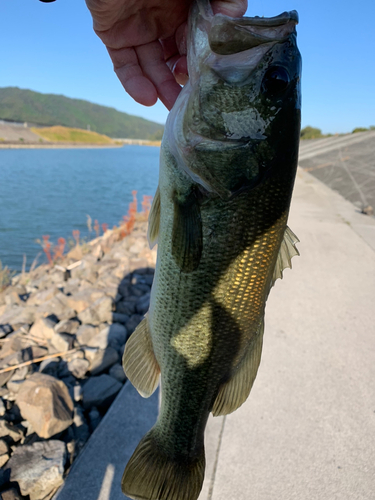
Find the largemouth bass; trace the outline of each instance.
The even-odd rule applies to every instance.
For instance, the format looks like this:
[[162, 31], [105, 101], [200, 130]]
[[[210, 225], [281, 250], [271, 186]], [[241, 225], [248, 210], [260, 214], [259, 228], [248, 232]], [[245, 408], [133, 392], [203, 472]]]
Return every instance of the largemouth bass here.
[[122, 481], [123, 492], [132, 499], [161, 500], [196, 500], [202, 487], [205, 467], [204, 432], [209, 414], [225, 415], [234, 411], [247, 399], [256, 376], [261, 357], [265, 304], [271, 287], [295, 254], [297, 238], [286, 225], [296, 171], [300, 128], [300, 83], [301, 59], [296, 43], [297, 12], [293, 11], [273, 18], [248, 18], [234, 19], [221, 15], [213, 15], [208, 1], [196, 1], [189, 15], [188, 63], [189, 79], [169, 115], [161, 148], [159, 186], [153, 202], [149, 220], [149, 239], [152, 244], [158, 241], [158, 254], [149, 312], [127, 342], [123, 360], [126, 375], [142, 396], [149, 397], [156, 388], [161, 374], [161, 407], [157, 423], [142, 439], [126, 467]]

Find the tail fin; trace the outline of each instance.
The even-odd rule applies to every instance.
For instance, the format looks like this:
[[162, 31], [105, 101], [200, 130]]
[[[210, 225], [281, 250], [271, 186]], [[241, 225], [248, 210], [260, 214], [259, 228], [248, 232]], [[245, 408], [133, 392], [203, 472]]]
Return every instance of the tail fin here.
[[154, 436], [154, 429], [150, 430], [141, 440], [126, 467], [122, 479], [122, 490], [125, 495], [136, 500], [197, 500], [203, 484], [205, 467], [205, 455], [203, 448], [200, 456], [190, 461], [177, 461], [167, 455], [165, 451], [158, 444]]

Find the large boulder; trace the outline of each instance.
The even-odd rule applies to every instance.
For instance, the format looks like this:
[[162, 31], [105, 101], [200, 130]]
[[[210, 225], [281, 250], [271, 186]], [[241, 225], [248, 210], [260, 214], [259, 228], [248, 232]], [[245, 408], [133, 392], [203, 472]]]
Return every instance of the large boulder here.
[[90, 362], [88, 360], [80, 358], [75, 358], [73, 359], [72, 359], [68, 362], [67, 367], [69, 371], [74, 377], [79, 378], [84, 378], [84, 377], [90, 366]]
[[58, 292], [53, 298], [42, 304], [37, 308], [37, 313], [39, 317], [45, 317], [54, 314], [61, 321], [67, 319], [73, 318], [75, 315], [75, 311], [71, 308], [67, 302], [68, 297], [61, 292]]
[[29, 334], [34, 337], [38, 339], [45, 340], [49, 339], [55, 334], [54, 328], [56, 324], [56, 320], [52, 317], [41, 318], [37, 319], [30, 329]]
[[97, 300], [89, 307], [78, 314], [79, 320], [83, 323], [93, 325], [99, 325], [102, 323], [112, 323], [112, 312], [114, 308], [114, 302], [112, 298], [107, 296], [103, 296]]
[[127, 331], [125, 326], [117, 323], [112, 323], [114, 324], [108, 326], [103, 329], [96, 335], [87, 342], [87, 345], [93, 347], [97, 347], [101, 349], [104, 349], [109, 346], [116, 347], [117, 345], [121, 345], [125, 343], [127, 339]]
[[17, 482], [20, 488], [22, 495], [29, 495], [31, 500], [39, 500], [44, 498], [59, 487], [63, 481], [64, 468], [66, 457], [66, 447], [64, 442], [56, 440], [37, 442], [31, 445], [27, 445], [16, 448], [12, 456], [5, 467], [11, 471], [10, 477], [11, 481]]
[[41, 437], [48, 438], [64, 430], [72, 424], [73, 403], [68, 390], [65, 384], [51, 376], [40, 373], [35, 373], [22, 383], [16, 398], [16, 402], [20, 410], [22, 417], [30, 423], [37, 434]]
[[114, 364], [118, 362], [119, 356], [117, 350], [110, 346], [103, 350], [99, 349], [96, 354], [91, 361], [90, 365], [90, 369], [91, 375], [97, 375], [106, 370]]
[[55, 332], [58, 333], [62, 333], [75, 334], [77, 331], [80, 325], [79, 321], [75, 319], [71, 319], [67, 320], [64, 320], [59, 322], [54, 328]]
[[99, 333], [99, 328], [96, 326], [85, 324], [79, 327], [76, 333], [76, 337], [77, 341], [80, 345], [87, 345], [87, 341], [88, 342]]
[[83, 407], [86, 409], [94, 407], [92, 406], [101, 407], [107, 407], [111, 404], [115, 397], [122, 387], [122, 384], [117, 380], [106, 374], [101, 374], [103, 375], [91, 377], [86, 383], [83, 388]]
[[62, 352], [67, 351], [72, 348], [74, 340], [74, 336], [70, 334], [58, 333], [54, 333], [54, 334], [49, 341], [49, 345], [52, 351], [58, 352]]
[[0, 325], [10, 325], [15, 331], [19, 327], [26, 323], [30, 325], [34, 322], [36, 314], [35, 307], [30, 307], [14, 306], [5, 312], [0, 318]]
[[19, 441], [23, 438], [23, 434], [21, 430], [16, 426], [3, 420], [0, 420], [0, 438], [10, 439], [11, 440], [15, 442]]
[[50, 300], [59, 292], [59, 288], [55, 285], [53, 285], [48, 288], [34, 293], [29, 297], [27, 301], [27, 305], [39, 305], [45, 302]]
[[77, 312], [75, 313], [79, 313], [87, 308], [94, 302], [100, 298], [102, 298], [105, 294], [103, 290], [91, 287], [92, 288], [87, 288], [67, 297], [66, 300], [69, 306]]

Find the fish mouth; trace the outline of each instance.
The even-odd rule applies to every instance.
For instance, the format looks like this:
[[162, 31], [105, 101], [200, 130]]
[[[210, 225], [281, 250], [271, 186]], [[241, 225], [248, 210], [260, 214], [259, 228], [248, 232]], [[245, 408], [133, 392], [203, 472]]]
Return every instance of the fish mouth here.
[[208, 33], [208, 40], [211, 50], [218, 55], [227, 55], [234, 54], [257, 47], [266, 43], [274, 42], [281, 42], [285, 40], [295, 31], [295, 27], [298, 23], [299, 19], [297, 11], [294, 10], [289, 12], [284, 12], [277, 16], [267, 18], [258, 16], [254, 17], [232, 18], [219, 14], [212, 17], [210, 29]]

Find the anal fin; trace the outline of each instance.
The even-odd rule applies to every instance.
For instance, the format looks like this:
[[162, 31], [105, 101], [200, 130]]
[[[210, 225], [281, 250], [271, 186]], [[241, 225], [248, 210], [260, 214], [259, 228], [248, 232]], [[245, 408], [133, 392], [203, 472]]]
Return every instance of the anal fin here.
[[149, 331], [147, 315], [137, 327], [130, 337], [126, 344], [123, 359], [123, 366], [126, 376], [141, 395], [143, 397], [149, 397], [156, 389], [159, 382], [160, 368], [156, 360]]
[[249, 345], [248, 349], [243, 358], [229, 380], [223, 384], [220, 388], [212, 409], [213, 416], [226, 415], [233, 412], [245, 402], [249, 395], [256, 377], [261, 358], [264, 327], [264, 319], [262, 319], [255, 338], [253, 342]]
[[294, 233], [287, 225], [284, 235], [280, 248], [277, 259], [272, 279], [271, 286], [272, 287], [278, 278], [282, 279], [283, 275], [283, 270], [286, 268], [292, 268], [291, 260], [294, 255], [300, 255], [296, 245], [299, 241], [298, 237]]

